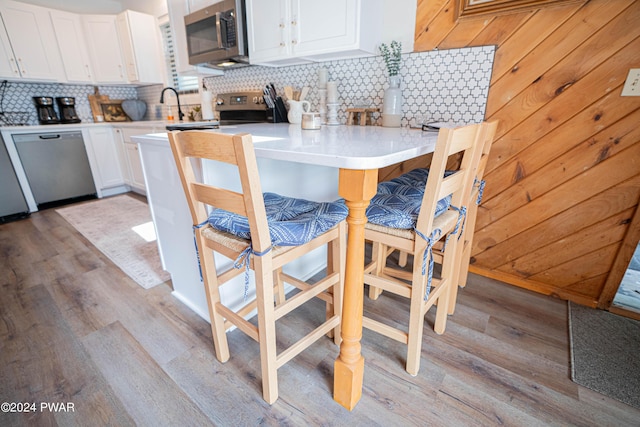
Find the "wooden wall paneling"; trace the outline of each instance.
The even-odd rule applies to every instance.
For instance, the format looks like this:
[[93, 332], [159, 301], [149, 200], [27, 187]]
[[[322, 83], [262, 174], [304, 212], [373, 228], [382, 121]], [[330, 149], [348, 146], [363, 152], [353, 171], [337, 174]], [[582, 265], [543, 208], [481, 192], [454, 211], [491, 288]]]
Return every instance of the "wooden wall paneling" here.
[[513, 260], [523, 256], [530, 251], [536, 250], [548, 244], [550, 236], [562, 238], [604, 220], [617, 213], [635, 206], [640, 195], [640, 176], [636, 175], [631, 179], [597, 194], [541, 222], [531, 222], [532, 226], [521, 233], [499, 242], [490, 235], [482, 236], [476, 233], [472, 253], [473, 257], [472, 261], [489, 269], [495, 269]]
[[562, 292], [568, 295], [587, 295], [589, 300], [591, 301], [588, 305], [595, 308], [597, 305], [597, 296], [595, 299], [589, 295], [597, 295], [602, 292], [602, 285], [605, 281], [606, 277], [608, 273], [604, 273], [587, 279], [583, 279], [571, 285], [564, 286], [561, 291]]
[[[609, 271], [617, 253], [618, 243], [615, 243], [602, 248], [599, 248], [584, 255], [548, 269], [536, 275], [530, 277], [529, 279], [545, 283], [562, 288], [575, 284], [579, 284], [591, 278], [600, 277], [600, 283], [594, 283], [596, 291], [588, 296], [596, 300], [604, 284], [604, 275]], [[587, 294], [583, 288], [580, 293]]]
[[527, 12], [523, 12], [497, 16], [493, 20], [484, 30], [472, 39], [469, 45], [474, 46], [481, 46], [494, 44], [500, 46], [525, 23], [536, 13], [528, 10]]
[[523, 278], [514, 274], [509, 274], [494, 270], [489, 270], [479, 267], [471, 265], [470, 272], [481, 275], [485, 277], [497, 280], [512, 285], [539, 293], [553, 296], [588, 306], [595, 307], [596, 301], [594, 298], [584, 295], [579, 292], [575, 292], [570, 289], [564, 288], [560, 288], [556, 286]]
[[[635, 61], [633, 53], [640, 51], [640, 38], [638, 38], [611, 57], [598, 68], [573, 84], [556, 97], [552, 98], [525, 121], [513, 123], [508, 132], [494, 141], [487, 167], [487, 177], [495, 169], [526, 148], [537, 142], [540, 138], [554, 129], [563, 125], [576, 113], [587, 108], [599, 98], [614, 90], [619, 94], [618, 86], [622, 86], [626, 72], [624, 68], [632, 66]], [[633, 97], [618, 97], [618, 102], [626, 104], [627, 108], [633, 110], [638, 105], [638, 101]], [[501, 117], [510, 113], [517, 114], [518, 105], [512, 103], [514, 110], [507, 110], [495, 116]]]
[[587, 170], [522, 207], [495, 221], [483, 229], [477, 230], [475, 236], [480, 241], [489, 236], [494, 242], [501, 242], [510, 238], [529, 228], [533, 225], [544, 221], [618, 184], [638, 175], [638, 159], [640, 159], [640, 144], [636, 144], [616, 156], [608, 159]]
[[[607, 128], [628, 114], [630, 109], [639, 103], [631, 98], [620, 98], [617, 86], [613, 91], [571, 118], [561, 126], [557, 127], [543, 137], [554, 143], [541, 144], [537, 141], [526, 148], [496, 169], [484, 175], [492, 183], [486, 186], [483, 200], [487, 203], [496, 195], [506, 190], [534, 172], [548, 164], [550, 160], [566, 151], [565, 145], [558, 142], [573, 140], [584, 141], [592, 137], [600, 131], [604, 137], [608, 133]], [[490, 218], [486, 215], [478, 219], [479, 223]]]
[[621, 245], [615, 261], [606, 279], [603, 291], [598, 299], [598, 307], [604, 309], [610, 308], [613, 302], [615, 295], [640, 240], [640, 207], [637, 206]]
[[396, 164], [380, 169], [378, 175], [378, 182], [387, 181], [402, 174], [414, 169], [419, 168], [429, 167], [432, 158], [432, 154], [427, 154], [403, 163]]
[[414, 51], [426, 51], [436, 49], [439, 44], [453, 28], [455, 24], [455, 14], [456, 0], [425, 0], [418, 5], [416, 16], [416, 26], [414, 46]]
[[[630, 31], [625, 24], [628, 18], [627, 14], [620, 14], [583, 43], [574, 49], [561, 60], [542, 74], [530, 85], [507, 103], [491, 117], [499, 120], [502, 127], [502, 135], [519, 125], [538, 110], [553, 105], [559, 105], [558, 114], [549, 117], [557, 118], [556, 122], [569, 118], [574, 114], [592, 103], [601, 96], [606, 94], [611, 86], [623, 83], [626, 76], [625, 68], [638, 62], [633, 57], [633, 53], [640, 52], [640, 26], [634, 31]], [[596, 72], [592, 72], [601, 64], [604, 68]], [[565, 94], [569, 90], [576, 91], [571, 94]], [[611, 52], [618, 52], [612, 56]], [[566, 98], [570, 98], [569, 104]]]
[[[555, 158], [545, 153], [540, 153], [542, 158], [548, 160], [540, 168], [530, 173], [526, 173], [518, 183], [509, 187], [494, 197], [486, 198], [485, 207], [491, 211], [492, 222], [496, 220], [537, 198], [568, 180], [580, 174], [585, 170], [608, 158], [616, 155], [640, 141], [640, 128], [638, 124], [638, 115], [630, 114], [595, 135], [589, 137], [573, 147], [566, 145], [569, 150]], [[536, 145], [546, 147], [557, 152], [564, 150], [565, 144], [559, 143], [551, 138], [543, 138], [544, 144]], [[485, 221], [477, 222], [477, 226], [481, 224], [486, 225]]]
[[568, 6], [553, 8], [548, 8], [537, 10], [533, 16], [528, 20], [510, 37], [501, 44], [495, 55], [492, 76], [492, 83], [496, 81], [508, 72], [517, 72], [517, 66], [513, 66], [523, 59], [522, 58], [537, 46], [579, 9], [579, 5], [572, 4]]
[[[479, 213], [472, 255], [471, 271], [518, 286], [593, 306], [608, 293], [613, 296], [617, 287], [613, 277], [629, 260], [622, 246], [632, 227], [627, 218], [640, 202], [640, 139], [631, 123], [640, 123], [640, 98], [618, 96], [629, 68], [637, 68], [640, 36], [640, 2], [628, 0], [594, 0], [554, 7], [542, 6], [520, 17], [523, 12], [494, 16], [470, 23], [470, 19], [452, 20], [450, 13], [452, 2], [423, 0], [418, 3], [415, 51], [492, 44], [497, 46], [488, 100], [486, 120], [501, 119], [485, 176], [487, 183]], [[627, 257], [625, 261], [612, 261], [617, 257]]]
[[437, 48], [442, 50], [443, 49], [458, 48], [462, 46], [469, 46], [471, 41], [479, 34], [490, 24], [492, 24], [492, 18], [487, 18], [485, 19], [481, 19], [467, 20], [456, 25], [453, 28], [447, 35], [445, 39], [438, 44]]
[[550, 265], [561, 264], [590, 252], [593, 248], [597, 248], [618, 242], [624, 237], [629, 219], [633, 216], [634, 209], [630, 208], [597, 223], [592, 227], [588, 227], [553, 241], [547, 245], [531, 251], [507, 264], [497, 268], [497, 270], [507, 272], [515, 271], [524, 277], [529, 278], [544, 271]]
[[[613, 2], [589, 2], [580, 9], [561, 26], [513, 66], [514, 70], [492, 83], [487, 106], [487, 117], [493, 117], [496, 112], [502, 108], [521, 92], [531, 85], [550, 68], [572, 52], [575, 48], [591, 37], [598, 29], [605, 25], [620, 13], [620, 3], [630, 4], [632, 0]], [[500, 123], [497, 136], [501, 136], [508, 127]], [[529, 31], [537, 31], [534, 27]]]

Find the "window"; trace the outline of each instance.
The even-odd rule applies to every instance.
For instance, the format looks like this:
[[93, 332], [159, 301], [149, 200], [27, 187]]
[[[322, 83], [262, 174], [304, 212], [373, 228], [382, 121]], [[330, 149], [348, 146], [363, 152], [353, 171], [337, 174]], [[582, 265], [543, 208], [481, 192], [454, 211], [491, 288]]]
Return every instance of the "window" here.
[[170, 23], [166, 22], [160, 26], [163, 41], [166, 65], [169, 78], [169, 82], [179, 93], [186, 93], [197, 92], [199, 85], [197, 76], [182, 76], [177, 73], [176, 62], [174, 52], [175, 47], [173, 39], [173, 34], [171, 30]]

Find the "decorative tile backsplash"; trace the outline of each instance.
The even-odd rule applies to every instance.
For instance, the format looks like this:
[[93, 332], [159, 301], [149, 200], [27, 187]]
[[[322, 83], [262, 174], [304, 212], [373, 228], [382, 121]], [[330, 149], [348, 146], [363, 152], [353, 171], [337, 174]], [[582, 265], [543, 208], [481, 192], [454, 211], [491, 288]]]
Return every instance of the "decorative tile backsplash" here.
[[[419, 124], [423, 121], [478, 122], [483, 120], [484, 116], [495, 50], [494, 45], [470, 48], [403, 54], [400, 72], [403, 94], [403, 126]], [[346, 123], [346, 109], [352, 107], [357, 100], [368, 100], [372, 107], [382, 108], [383, 92], [388, 86], [387, 70], [381, 56], [333, 61], [277, 68], [254, 66], [226, 71], [224, 76], [205, 78], [205, 84], [214, 94], [248, 90], [261, 90], [268, 83], [273, 82], [279, 95], [284, 95], [284, 86], [302, 87], [308, 85], [311, 89], [307, 98], [313, 111], [318, 111], [320, 98], [317, 90], [318, 70], [323, 67], [328, 69], [329, 79], [337, 82], [340, 106], [338, 112], [338, 118], [341, 123]], [[378, 114], [377, 120], [380, 125], [381, 120]]]
[[[34, 83], [7, 82], [0, 91], [0, 112], [5, 113], [6, 119], [10, 120], [14, 116], [19, 123], [0, 123], [1, 124], [20, 124], [37, 125], [38, 121], [35, 107], [32, 97], [37, 96], [44, 96], [53, 97], [55, 102], [55, 97], [75, 97], [76, 111], [82, 122], [93, 122], [91, 110], [87, 96], [94, 93], [94, 85], [81, 85]], [[112, 100], [133, 99], [137, 97], [136, 87], [120, 86], [98, 86], [101, 95], [108, 95]], [[60, 117], [56, 104], [56, 111]], [[24, 113], [22, 114], [11, 114], [13, 113]], [[4, 118], [0, 114], [0, 119]]]
[[[403, 94], [403, 113], [402, 126], [418, 125], [423, 121], [478, 122], [483, 120], [484, 116], [495, 50], [494, 46], [478, 47], [404, 54], [400, 71]], [[267, 83], [273, 83], [279, 95], [284, 96], [284, 86], [299, 88], [308, 85], [311, 89], [307, 97], [313, 111], [319, 111], [318, 72], [320, 68], [327, 68], [329, 79], [337, 82], [339, 97], [338, 121], [346, 123], [346, 109], [352, 107], [357, 100], [364, 100], [381, 109], [384, 91], [388, 86], [387, 70], [381, 56], [372, 57], [340, 60], [276, 68], [256, 66], [227, 70], [223, 76], [204, 78], [205, 86], [215, 94], [238, 91], [261, 91]], [[32, 96], [72, 96], [76, 98], [77, 113], [83, 122], [92, 122], [92, 116], [87, 96], [95, 91], [93, 85], [79, 85], [9, 82], [4, 91], [0, 91], [1, 107], [3, 112], [26, 112], [26, 124], [38, 124]], [[138, 98], [148, 102], [146, 120], [162, 119], [165, 106], [159, 104], [161, 84], [136, 88], [132, 86], [99, 86], [100, 93], [115, 99], [129, 99]], [[193, 106], [181, 98], [185, 114]], [[377, 124], [381, 124], [380, 115], [375, 115]]]

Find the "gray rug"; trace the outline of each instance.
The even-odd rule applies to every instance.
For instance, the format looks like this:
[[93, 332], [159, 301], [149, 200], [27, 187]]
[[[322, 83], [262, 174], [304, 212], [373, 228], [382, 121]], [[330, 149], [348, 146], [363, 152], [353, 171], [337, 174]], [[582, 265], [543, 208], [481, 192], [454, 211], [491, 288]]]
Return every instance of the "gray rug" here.
[[170, 276], [162, 267], [156, 241], [155, 233], [149, 208], [146, 203], [125, 195], [120, 195], [58, 209], [55, 211], [62, 216], [97, 248], [117, 265], [124, 272], [141, 286], [147, 289], [169, 280]]
[[571, 344], [572, 378], [574, 382], [632, 406], [640, 409], [640, 322], [604, 311], [569, 303], [569, 320]]

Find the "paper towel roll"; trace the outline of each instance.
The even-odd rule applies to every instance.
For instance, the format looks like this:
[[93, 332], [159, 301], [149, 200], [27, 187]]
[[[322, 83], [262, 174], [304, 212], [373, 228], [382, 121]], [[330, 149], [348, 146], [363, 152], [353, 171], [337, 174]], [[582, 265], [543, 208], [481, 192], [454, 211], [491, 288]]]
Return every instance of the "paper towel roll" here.
[[201, 104], [202, 120], [213, 120], [214, 116], [212, 104], [212, 96], [211, 92], [207, 90], [203, 87], [201, 94]]

